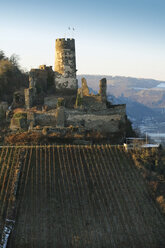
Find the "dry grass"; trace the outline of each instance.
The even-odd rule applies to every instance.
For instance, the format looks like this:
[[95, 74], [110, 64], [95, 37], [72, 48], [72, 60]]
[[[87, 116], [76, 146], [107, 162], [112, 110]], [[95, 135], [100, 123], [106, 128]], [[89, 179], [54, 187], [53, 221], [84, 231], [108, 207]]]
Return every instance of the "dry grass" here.
[[20, 144], [35, 143], [35, 144], [38, 143], [42, 142], [44, 139], [44, 135], [43, 137], [42, 133], [38, 132], [31, 132], [33, 133], [27, 132], [23, 132], [21, 133], [12, 134], [10, 135], [5, 137], [5, 143], [8, 144]]
[[[165, 151], [164, 150], [152, 149], [148, 150], [144, 149], [139, 149], [141, 150], [134, 150], [130, 153], [132, 158], [133, 159], [136, 166], [145, 180], [149, 187], [151, 191], [152, 195], [154, 199], [158, 204], [163, 213], [165, 213], [165, 178], [164, 174], [160, 174], [159, 167], [157, 166], [161, 166], [162, 169], [163, 167], [164, 159], [165, 155]], [[159, 164], [156, 163], [158, 160]], [[154, 165], [156, 166], [154, 168], [153, 164]]]

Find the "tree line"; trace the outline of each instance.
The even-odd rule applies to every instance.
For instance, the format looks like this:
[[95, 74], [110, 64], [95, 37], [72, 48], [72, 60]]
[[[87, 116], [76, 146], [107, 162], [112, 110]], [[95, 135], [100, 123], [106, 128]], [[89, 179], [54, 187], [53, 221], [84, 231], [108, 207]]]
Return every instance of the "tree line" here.
[[28, 73], [24, 72], [20, 67], [18, 61], [19, 60], [18, 56], [14, 54], [9, 57], [6, 56], [4, 52], [5, 51], [0, 50], [0, 101], [6, 101], [9, 103], [11, 103], [13, 98], [13, 95], [14, 91], [19, 90], [28, 86]]

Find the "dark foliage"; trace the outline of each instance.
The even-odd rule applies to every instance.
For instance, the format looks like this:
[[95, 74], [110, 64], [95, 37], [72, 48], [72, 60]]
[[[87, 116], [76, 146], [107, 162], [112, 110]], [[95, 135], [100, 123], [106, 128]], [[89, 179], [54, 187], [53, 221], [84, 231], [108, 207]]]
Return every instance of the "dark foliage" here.
[[20, 68], [18, 62], [18, 56], [14, 55], [13, 55], [9, 58], [6, 57], [3, 51], [0, 51], [0, 101], [7, 101], [10, 103], [12, 102], [14, 90], [15, 91], [28, 86], [28, 77], [27, 73], [23, 72]]

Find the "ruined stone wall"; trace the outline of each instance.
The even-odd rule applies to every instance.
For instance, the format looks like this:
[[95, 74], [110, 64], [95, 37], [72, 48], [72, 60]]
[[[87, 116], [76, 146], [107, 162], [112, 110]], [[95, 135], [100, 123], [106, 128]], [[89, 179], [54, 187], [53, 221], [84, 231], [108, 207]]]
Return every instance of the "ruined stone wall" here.
[[108, 109], [101, 109], [95, 112], [91, 112], [89, 111], [85, 113], [86, 112], [77, 109], [75, 110], [66, 111], [66, 122], [69, 127], [69, 125], [78, 126], [84, 126], [86, 129], [91, 130], [96, 130], [104, 132], [109, 132], [114, 133], [119, 131], [120, 125], [118, 125], [122, 122], [124, 124], [126, 120], [126, 105], [124, 104], [122, 105], [113, 105], [113, 107]]
[[[26, 108], [30, 108], [34, 106], [35, 105], [43, 104], [44, 102], [44, 98], [45, 92], [46, 94], [48, 90], [54, 92], [54, 73], [51, 66], [47, 67], [46, 65], [42, 65], [38, 68], [40, 69], [31, 69], [30, 73], [29, 74], [29, 88], [24, 90]], [[53, 85], [53, 89], [52, 87]]]
[[[125, 123], [126, 107], [125, 105], [114, 105], [113, 108], [102, 110], [95, 112], [92, 113], [77, 109], [63, 109], [63, 112], [65, 112], [65, 117], [63, 117], [65, 120], [65, 125], [68, 126], [72, 125], [75, 126], [84, 126], [86, 129], [91, 130], [96, 130], [108, 132], [117, 132], [119, 129], [119, 123], [121, 122]], [[58, 123], [57, 116], [58, 118], [59, 112], [58, 107], [57, 109], [46, 112], [39, 112], [35, 114], [35, 119], [36, 125], [47, 126], [53, 126], [55, 127]], [[61, 114], [64, 115], [64, 113]]]
[[78, 83], [76, 77], [76, 66], [75, 47], [75, 40], [73, 39], [66, 39], [68, 40], [62, 39], [58, 39], [56, 40], [55, 51], [55, 86], [57, 90], [68, 89], [77, 90], [78, 86]]
[[43, 127], [44, 126], [60, 127], [64, 127], [65, 123], [65, 107], [61, 106], [60, 106], [56, 108], [56, 109], [45, 112], [39, 111], [35, 113], [35, 117], [33, 121], [34, 122], [35, 120], [35, 124], [36, 126], [38, 125]]
[[82, 85], [81, 91], [83, 92], [81, 92], [82, 96], [89, 96], [89, 90], [86, 79], [84, 78], [81, 79]]
[[99, 111], [99, 110], [103, 111], [101, 110], [105, 110], [107, 109], [106, 104], [105, 102], [102, 102], [102, 100], [101, 96], [84, 96], [83, 99], [83, 106], [86, 110], [88, 112]]
[[[90, 112], [83, 109], [69, 109], [62, 106], [58, 106], [60, 104], [57, 104], [57, 107], [58, 108], [47, 111], [40, 111], [34, 112], [30, 110], [27, 111], [27, 126], [31, 126], [33, 127], [39, 125], [42, 129], [45, 125], [53, 128], [58, 127], [67, 127], [71, 126], [78, 127], [82, 127], [86, 130], [94, 131], [96, 130], [101, 132], [114, 133], [120, 131], [121, 123], [125, 124], [126, 120], [126, 105], [115, 105], [108, 109], [102, 109], [95, 111]], [[11, 122], [10, 128], [14, 130], [15, 129], [19, 129], [25, 127], [25, 120], [20, 118], [13, 118]]]
[[71, 125], [77, 126], [81, 125], [85, 127], [88, 130], [96, 130], [102, 132], [107, 132], [114, 133], [119, 131], [119, 124], [121, 120], [121, 119], [120, 115], [101, 115], [87, 114], [85, 115], [69, 115], [67, 121], [68, 124]]
[[[85, 78], [83, 78], [81, 79], [82, 83], [82, 87], [78, 89], [77, 100], [80, 100], [76, 102], [76, 107], [80, 107], [86, 109], [86, 111], [91, 112], [93, 111], [104, 110], [108, 108], [108, 105], [110, 106], [111, 104], [109, 103], [107, 106], [107, 95], [106, 97], [107, 83], [106, 78], [101, 79], [99, 83], [100, 91], [99, 89], [99, 94], [95, 95], [92, 92], [91, 95], [88, 87], [87, 82]], [[78, 104], [79, 103], [81, 104]]]
[[43, 112], [39, 113], [39, 112], [35, 114], [35, 123], [36, 125], [45, 126], [54, 126], [55, 128], [56, 124], [56, 111], [55, 111], [51, 113], [41, 113]]
[[40, 93], [42, 91], [46, 91], [47, 89], [47, 70], [39, 69], [31, 69], [29, 76], [29, 87], [35, 87], [37, 91], [37, 93]]
[[106, 102], [107, 98], [106, 95], [107, 85], [106, 78], [104, 78], [100, 80], [99, 85], [100, 89], [99, 90], [100, 97], [101, 95], [102, 102]]
[[31, 108], [33, 105], [36, 92], [36, 89], [33, 87], [29, 88], [24, 90], [25, 98], [25, 104], [27, 109]]
[[108, 110], [108, 114], [112, 114], [110, 115], [116, 114], [120, 115], [120, 116], [122, 120], [125, 119], [126, 113], [126, 104], [121, 104], [117, 105], [111, 105], [111, 106]]

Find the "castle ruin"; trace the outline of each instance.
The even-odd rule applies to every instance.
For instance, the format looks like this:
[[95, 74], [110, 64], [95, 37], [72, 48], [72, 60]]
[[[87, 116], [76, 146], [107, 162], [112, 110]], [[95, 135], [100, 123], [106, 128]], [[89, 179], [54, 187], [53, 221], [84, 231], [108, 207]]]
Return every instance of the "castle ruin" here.
[[50, 67], [43, 65], [36, 69], [31, 69], [29, 76], [29, 88], [24, 90], [24, 106], [22, 106], [22, 110], [23, 122], [20, 114], [16, 113], [14, 108], [10, 126], [12, 131], [23, 129], [32, 131], [36, 130], [48, 130], [52, 132], [55, 132], [60, 129], [63, 133], [67, 132], [68, 128], [73, 127], [77, 128], [78, 133], [91, 132], [96, 131], [94, 132], [106, 133], [112, 135], [122, 131], [123, 132], [126, 121], [126, 108], [125, 104], [119, 105], [114, 105], [107, 101], [106, 91], [107, 85], [106, 78], [101, 79], [99, 83], [100, 89], [98, 95], [90, 94], [89, 89], [85, 78], [82, 78], [82, 87], [78, 89], [78, 81], [76, 77], [76, 72], [75, 39], [57, 39], [55, 43], [55, 63], [54, 70]]

